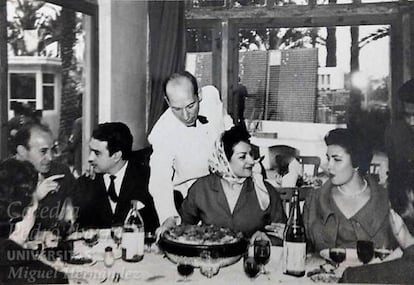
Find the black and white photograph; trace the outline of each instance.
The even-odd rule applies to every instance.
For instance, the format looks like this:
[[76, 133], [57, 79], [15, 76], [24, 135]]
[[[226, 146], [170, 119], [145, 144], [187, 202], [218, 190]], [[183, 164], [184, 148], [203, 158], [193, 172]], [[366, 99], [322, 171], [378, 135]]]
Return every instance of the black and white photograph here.
[[191, 284], [308, 284], [333, 283], [376, 284], [414, 284], [414, 0], [0, 0], [0, 284], [171, 284], [184, 282]]

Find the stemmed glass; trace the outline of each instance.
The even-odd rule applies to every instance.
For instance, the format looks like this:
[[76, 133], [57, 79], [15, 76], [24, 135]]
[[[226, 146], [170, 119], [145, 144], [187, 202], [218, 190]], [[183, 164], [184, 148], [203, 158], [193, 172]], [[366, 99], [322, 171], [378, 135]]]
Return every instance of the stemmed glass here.
[[83, 237], [84, 241], [88, 247], [92, 248], [92, 247], [98, 243], [98, 238], [97, 229], [87, 228], [83, 230]]
[[329, 258], [333, 261], [335, 262], [335, 266], [336, 268], [340, 266], [338, 265], [343, 262], [346, 258], [346, 249], [344, 248], [340, 248], [340, 247], [338, 248], [330, 248], [329, 251]]
[[121, 225], [115, 225], [111, 227], [111, 236], [118, 249], [120, 244], [121, 244], [122, 234], [123, 229]]
[[144, 240], [146, 247], [146, 252], [151, 253], [152, 248], [152, 244], [155, 243], [156, 239], [156, 237], [154, 233], [152, 232], [145, 232], [145, 236]]
[[374, 246], [372, 241], [364, 240], [358, 240], [357, 243], [357, 252], [358, 258], [361, 262], [365, 264], [369, 262], [374, 256]]
[[265, 265], [269, 262], [271, 248], [270, 241], [266, 239], [258, 239], [254, 241], [254, 258], [257, 263], [260, 267], [261, 269], [261, 273], [266, 274], [268, 273], [265, 269]]
[[187, 282], [185, 281], [190, 281], [187, 277], [194, 273], [194, 266], [187, 261], [185, 259], [184, 261], [180, 261], [180, 262], [177, 267], [177, 270], [180, 276], [183, 276], [183, 279], [179, 280], [180, 281]]
[[244, 271], [249, 278], [252, 279], [256, 277], [260, 271], [260, 267], [257, 263], [254, 257], [250, 256], [247, 255], [247, 253], [244, 257], [243, 266], [244, 267]]

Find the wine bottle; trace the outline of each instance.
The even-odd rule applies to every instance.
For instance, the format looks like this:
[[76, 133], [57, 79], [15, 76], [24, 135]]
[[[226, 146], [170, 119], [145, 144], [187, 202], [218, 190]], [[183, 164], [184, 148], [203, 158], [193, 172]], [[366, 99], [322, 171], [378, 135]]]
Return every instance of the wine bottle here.
[[131, 200], [131, 208], [126, 218], [123, 226], [122, 239], [121, 241], [122, 257], [123, 260], [129, 262], [137, 262], [142, 260], [144, 255], [144, 240], [145, 234], [144, 227], [144, 223], [138, 209], [138, 200]]
[[284, 232], [283, 247], [283, 272], [286, 274], [298, 277], [305, 276], [306, 244], [306, 240], [305, 229], [301, 213], [299, 202], [299, 190], [295, 188], [290, 205], [290, 213], [288, 221]]

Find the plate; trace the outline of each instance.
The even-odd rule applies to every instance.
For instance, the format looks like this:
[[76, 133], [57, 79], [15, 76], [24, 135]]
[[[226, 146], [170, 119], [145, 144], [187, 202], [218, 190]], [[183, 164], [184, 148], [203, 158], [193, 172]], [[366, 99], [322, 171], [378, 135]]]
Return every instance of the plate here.
[[266, 225], [265, 228], [267, 234], [274, 236], [278, 238], [283, 239], [283, 231], [284, 233], [285, 224], [281, 223], [271, 223], [270, 225]]
[[121, 258], [122, 253], [121, 248], [116, 246], [112, 240], [100, 240], [97, 244], [92, 247], [87, 246], [82, 240], [79, 240], [74, 242], [74, 256], [80, 257], [91, 258], [95, 261], [103, 261], [105, 253], [105, 248], [108, 246], [112, 247], [115, 260]]
[[336, 276], [335, 274], [329, 273], [320, 273], [318, 274], [313, 275], [309, 278], [314, 282], [319, 283], [336, 283], [339, 281], [340, 277]]
[[[346, 257], [345, 261], [341, 263], [341, 267], [343, 265], [347, 267], [349, 266], [353, 266], [362, 265], [362, 261], [361, 263], [358, 258], [356, 249], [352, 248], [346, 248]], [[326, 260], [332, 261], [329, 256], [329, 249], [324, 249], [320, 251], [320, 256]]]

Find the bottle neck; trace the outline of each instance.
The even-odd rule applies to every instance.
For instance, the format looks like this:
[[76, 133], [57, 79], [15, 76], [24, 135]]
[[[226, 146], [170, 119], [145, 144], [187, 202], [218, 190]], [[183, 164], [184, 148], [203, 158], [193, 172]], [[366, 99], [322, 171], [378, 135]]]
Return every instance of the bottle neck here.
[[299, 196], [297, 192], [295, 190], [295, 192], [292, 199], [291, 206], [291, 214], [290, 212], [291, 217], [289, 218], [291, 223], [291, 224], [298, 225], [302, 225], [303, 223], [300, 208], [299, 200]]

